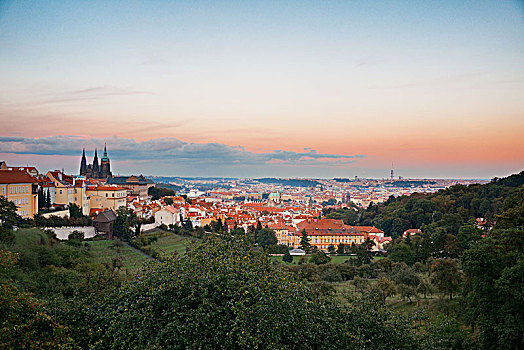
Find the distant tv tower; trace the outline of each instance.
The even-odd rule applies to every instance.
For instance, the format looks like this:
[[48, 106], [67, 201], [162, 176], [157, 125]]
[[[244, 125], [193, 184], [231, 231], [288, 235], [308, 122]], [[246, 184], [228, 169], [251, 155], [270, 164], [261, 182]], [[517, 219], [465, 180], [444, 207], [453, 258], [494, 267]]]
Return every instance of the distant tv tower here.
[[394, 176], [393, 161], [392, 163], [390, 175], [390, 179], [393, 181], [394, 180]]

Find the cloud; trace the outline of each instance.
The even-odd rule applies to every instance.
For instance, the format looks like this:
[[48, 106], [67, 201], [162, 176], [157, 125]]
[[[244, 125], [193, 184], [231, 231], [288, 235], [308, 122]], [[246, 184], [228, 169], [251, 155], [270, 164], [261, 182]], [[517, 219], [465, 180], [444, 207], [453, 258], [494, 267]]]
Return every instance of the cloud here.
[[358, 159], [364, 158], [364, 155], [323, 154], [309, 148], [302, 152], [279, 150], [262, 153], [256, 153], [245, 150], [243, 146], [231, 146], [219, 143], [197, 143], [187, 142], [174, 138], [159, 138], [138, 142], [133, 139], [114, 137], [106, 139], [98, 138], [87, 138], [79, 136], [53, 136], [37, 138], [15, 137], [0, 137], [0, 153], [69, 156], [79, 156], [85, 147], [88, 157], [92, 155], [95, 148], [99, 148], [99, 155], [103, 146], [107, 142], [109, 156], [114, 160], [121, 161], [147, 161], [154, 162], [160, 165], [164, 162], [174, 162], [188, 166], [194, 164], [200, 166], [204, 164], [235, 167], [243, 166], [283, 165], [292, 166], [338, 166], [351, 163]]
[[35, 99], [35, 104], [39, 105], [48, 104], [67, 103], [83, 101], [96, 101], [113, 97], [143, 95], [155, 95], [154, 93], [147, 91], [135, 90], [116, 87], [114, 86], [105, 85], [103, 86], [98, 86], [81, 89], [66, 91], [62, 91], [43, 94]]

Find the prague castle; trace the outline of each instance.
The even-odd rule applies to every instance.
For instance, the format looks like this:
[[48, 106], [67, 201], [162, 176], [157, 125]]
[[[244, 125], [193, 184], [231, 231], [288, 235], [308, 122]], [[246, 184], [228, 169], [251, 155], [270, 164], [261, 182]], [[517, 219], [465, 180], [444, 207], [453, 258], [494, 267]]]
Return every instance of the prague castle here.
[[112, 176], [110, 168], [110, 160], [107, 155], [107, 149], [105, 144], [104, 149], [104, 153], [99, 166], [97, 152], [96, 148], [94, 154], [93, 163], [88, 165], [86, 159], [85, 152], [85, 148], [83, 151], [80, 167], [80, 175], [87, 178], [100, 179], [106, 179]]

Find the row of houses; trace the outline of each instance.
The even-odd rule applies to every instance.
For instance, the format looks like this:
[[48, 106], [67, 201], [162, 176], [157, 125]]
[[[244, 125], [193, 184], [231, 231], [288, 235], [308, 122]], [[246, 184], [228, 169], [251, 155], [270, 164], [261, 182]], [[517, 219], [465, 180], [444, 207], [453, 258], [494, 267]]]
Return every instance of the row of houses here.
[[39, 201], [38, 196], [39, 192], [45, 197], [50, 206], [64, 208], [72, 204], [78, 205], [84, 216], [108, 209], [116, 210], [127, 205], [128, 198], [143, 198], [147, 197], [148, 188], [154, 185], [151, 181], [146, 180], [143, 176], [111, 177], [105, 180], [95, 179], [86, 179], [85, 177], [68, 175], [59, 170], [49, 171], [45, 174], [39, 174], [35, 167], [10, 167], [4, 162], [0, 162], [0, 194], [12, 202], [17, 206], [17, 213], [24, 218], [33, 218], [38, 212]]

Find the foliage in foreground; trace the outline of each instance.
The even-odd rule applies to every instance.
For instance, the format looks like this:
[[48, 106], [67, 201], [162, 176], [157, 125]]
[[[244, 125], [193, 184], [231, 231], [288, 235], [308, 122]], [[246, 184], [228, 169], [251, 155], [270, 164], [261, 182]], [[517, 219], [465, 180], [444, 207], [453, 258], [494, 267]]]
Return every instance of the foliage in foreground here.
[[[245, 242], [210, 238], [183, 256], [170, 257], [163, 261], [152, 262], [137, 277], [101, 300], [83, 300], [83, 308], [77, 305], [59, 311], [60, 315], [74, 330], [72, 334], [81, 347], [126, 349], [135, 348], [330, 348], [416, 349], [430, 343], [416, 336], [410, 321], [395, 315], [384, 309], [383, 305], [372, 299], [354, 301], [345, 307], [326, 297], [319, 297], [310, 290], [307, 284], [298, 281], [284, 268], [272, 265], [262, 252], [255, 251]], [[92, 320], [86, 325], [83, 320]]]
[[17, 261], [17, 255], [5, 250], [0, 250], [0, 349], [23, 349], [27, 348], [36, 349], [44, 349], [67, 348], [73, 344], [72, 339], [67, 336], [66, 328], [62, 325], [45, 310], [44, 303], [17, 288], [12, 280], [6, 277]]

